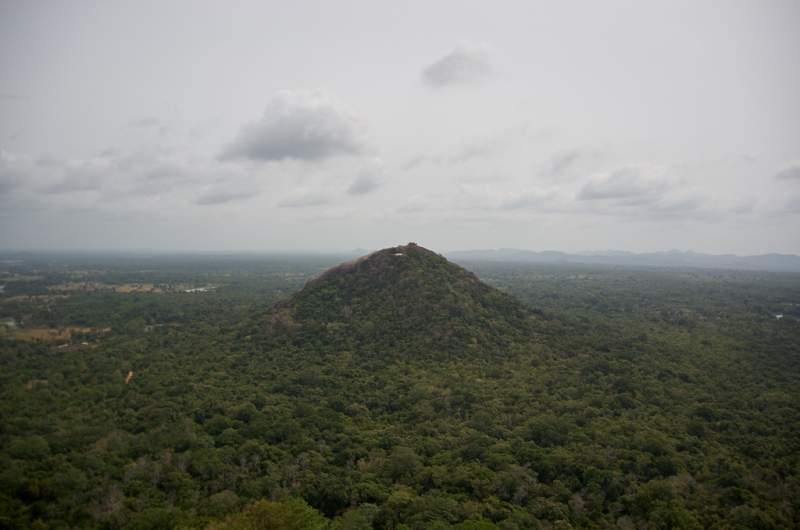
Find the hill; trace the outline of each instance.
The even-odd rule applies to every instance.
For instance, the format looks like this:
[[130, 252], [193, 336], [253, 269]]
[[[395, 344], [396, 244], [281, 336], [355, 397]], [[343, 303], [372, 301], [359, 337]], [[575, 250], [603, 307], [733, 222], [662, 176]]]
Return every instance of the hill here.
[[384, 354], [428, 356], [463, 355], [506, 347], [515, 341], [531, 339], [536, 318], [532, 311], [516, 299], [485, 284], [475, 275], [429, 250], [413, 244], [384, 249], [331, 268], [308, 282], [304, 289], [279, 304], [267, 317], [265, 326], [270, 335], [289, 335], [294, 344], [319, 341], [334, 349], [356, 347], [356, 352], [363, 356], [377, 348], [384, 348]]

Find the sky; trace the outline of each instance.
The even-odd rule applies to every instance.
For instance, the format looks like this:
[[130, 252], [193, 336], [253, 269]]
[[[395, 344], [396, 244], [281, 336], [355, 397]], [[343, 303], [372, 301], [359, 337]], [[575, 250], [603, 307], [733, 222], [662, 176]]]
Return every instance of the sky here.
[[436, 251], [500, 248], [573, 251], [612, 250], [647, 252], [675, 249], [717, 254], [800, 253], [800, 3], [795, 0], [622, 1], [292, 1], [0, 1], [0, 249], [63, 250], [258, 251], [382, 248], [412, 241]]

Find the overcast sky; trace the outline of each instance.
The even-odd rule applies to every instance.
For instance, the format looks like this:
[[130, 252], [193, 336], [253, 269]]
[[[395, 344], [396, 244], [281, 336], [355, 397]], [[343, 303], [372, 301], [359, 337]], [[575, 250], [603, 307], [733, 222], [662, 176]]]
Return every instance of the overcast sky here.
[[321, 1], [317, 2], [89, 1], [52, 2], [0, 0], [0, 249], [266, 250], [379, 248], [412, 241], [437, 251], [506, 247], [536, 250], [689, 250], [712, 253], [800, 253], [800, 4], [797, 0], [480, 2], [462, 1]]

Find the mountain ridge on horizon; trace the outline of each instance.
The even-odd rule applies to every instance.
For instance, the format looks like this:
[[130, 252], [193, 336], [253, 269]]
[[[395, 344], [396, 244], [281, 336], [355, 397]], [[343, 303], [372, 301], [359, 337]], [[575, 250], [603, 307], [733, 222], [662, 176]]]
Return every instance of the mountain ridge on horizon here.
[[[573, 263], [577, 264], [658, 267], [680, 267], [779, 272], [800, 273], [800, 256], [793, 254], [770, 253], [757, 255], [741, 256], [734, 254], [710, 254], [673, 249], [665, 251], [638, 253], [620, 250], [584, 251], [571, 251], [567, 252], [554, 250], [536, 251], [504, 247], [496, 249], [476, 249], [448, 251], [437, 253], [454, 261], [498, 261], [529, 263]], [[185, 251], [121, 250], [30, 250], [10, 249], [0, 250], [0, 261], [12, 261], [22, 259], [56, 258], [66, 255], [95, 255], [115, 257], [122, 256], [140, 258], [179, 256], [185, 258], [211, 256], [219, 257], [230, 256], [246, 256], [250, 258], [275, 255], [285, 256], [316, 255], [361, 257], [378, 250], [359, 247], [348, 251], [344, 249], [298, 250], [257, 250], [221, 251], [207, 250]]]
[[687, 267], [733, 269], [776, 272], [800, 272], [800, 255], [771, 253], [761, 255], [741, 256], [730, 254], [714, 255], [674, 249], [668, 251], [641, 253], [614, 250], [602, 251], [583, 251], [576, 253], [570, 253], [558, 251], [536, 251], [508, 248], [456, 251], [444, 253], [449, 259], [457, 261], [508, 261], [538, 263], [555, 263], [560, 262], [592, 264], [664, 267]]

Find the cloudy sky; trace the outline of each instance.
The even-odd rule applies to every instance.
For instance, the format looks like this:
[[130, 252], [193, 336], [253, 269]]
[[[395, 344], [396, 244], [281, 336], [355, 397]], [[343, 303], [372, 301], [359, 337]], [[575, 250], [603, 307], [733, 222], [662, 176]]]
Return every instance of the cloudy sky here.
[[0, 249], [276, 250], [378, 248], [413, 241], [437, 251], [507, 247], [537, 250], [626, 250], [638, 252], [678, 249], [712, 253], [800, 253], [800, 3], [795, 0], [482, 2], [433, 0], [396, 2], [348, 1], [241, 2], [165, 1], [0, 1]]

